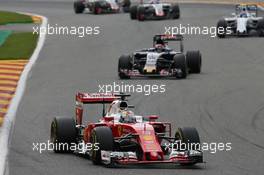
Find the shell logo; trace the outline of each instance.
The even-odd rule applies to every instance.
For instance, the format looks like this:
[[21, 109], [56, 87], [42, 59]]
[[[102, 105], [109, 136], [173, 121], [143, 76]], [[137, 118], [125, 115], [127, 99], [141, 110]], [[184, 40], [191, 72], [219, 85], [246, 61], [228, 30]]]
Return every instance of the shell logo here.
[[121, 125], [120, 124], [117, 128], [118, 134], [120, 137], [122, 135], [123, 131], [123, 129]]
[[143, 138], [144, 141], [150, 141], [154, 140], [154, 137], [151, 135], [144, 135]]

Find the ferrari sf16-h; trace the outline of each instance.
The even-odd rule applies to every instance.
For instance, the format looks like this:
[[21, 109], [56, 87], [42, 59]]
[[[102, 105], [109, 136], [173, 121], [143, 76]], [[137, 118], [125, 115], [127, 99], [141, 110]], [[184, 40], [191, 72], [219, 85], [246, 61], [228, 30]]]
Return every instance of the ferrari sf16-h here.
[[220, 28], [224, 29], [222, 32], [218, 32], [218, 37], [220, 38], [224, 38], [226, 36], [251, 36], [249, 35], [256, 36], [264, 36], [264, 18], [258, 16], [258, 9], [257, 5], [251, 4], [240, 4], [236, 5], [236, 13], [231, 14], [234, 16], [230, 17], [227, 17], [218, 21], [217, 25], [218, 31], [219, 31]]
[[131, 5], [130, 0], [124, 0], [121, 2], [119, 2], [115, 0], [76, 0], [74, 3], [74, 10], [76, 14], [83, 13], [85, 9], [89, 9], [90, 12], [94, 14], [109, 13], [116, 13], [120, 12], [121, 7], [125, 13], [129, 11], [130, 3]]
[[[132, 77], [173, 77], [181, 79], [186, 78], [188, 74], [193, 73], [200, 73], [201, 71], [202, 59], [200, 51], [188, 51], [184, 55], [183, 40], [183, 35], [155, 35], [153, 39], [153, 48], [139, 50], [129, 55], [123, 55], [119, 58], [118, 67], [118, 74], [121, 79], [128, 79]], [[180, 46], [179, 50], [175, 50], [168, 48], [168, 41], [180, 41], [179, 47]]]
[[148, 3], [136, 5], [130, 7], [130, 16], [132, 20], [137, 19], [141, 21], [145, 20], [164, 19], [176, 19], [180, 18], [180, 11], [179, 6], [178, 4], [162, 3], [156, 0], [153, 0]]
[[[90, 93], [77, 93], [76, 98], [76, 118], [59, 117], [55, 117], [51, 124], [51, 140], [54, 145], [54, 152], [58, 153], [73, 152], [77, 154], [83, 154], [90, 158], [94, 164], [102, 164], [111, 167], [120, 164], [150, 164], [167, 163], [183, 165], [192, 165], [203, 162], [203, 152], [196, 146], [200, 144], [199, 134], [196, 129], [192, 127], [187, 127], [179, 128], [172, 137], [171, 123], [165, 122], [157, 122], [159, 116], [155, 115], [144, 116], [136, 115], [130, 109], [134, 107], [128, 104], [126, 98], [130, 95], [126, 94], [112, 94]], [[83, 104], [103, 104], [103, 114], [99, 121], [94, 123], [89, 121], [87, 125], [83, 124]], [[186, 146], [182, 149], [176, 148], [173, 143], [190, 144], [193, 146]], [[76, 144], [79, 145], [77, 150], [73, 150], [68, 146]], [[91, 149], [86, 149], [83, 145], [92, 144]], [[106, 112], [105, 104], [110, 104]]]

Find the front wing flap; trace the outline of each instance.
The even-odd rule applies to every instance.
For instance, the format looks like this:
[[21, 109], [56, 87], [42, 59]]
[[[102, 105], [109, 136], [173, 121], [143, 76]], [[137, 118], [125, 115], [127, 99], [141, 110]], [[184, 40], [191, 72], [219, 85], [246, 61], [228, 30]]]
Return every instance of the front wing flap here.
[[157, 160], [153, 161], [149, 160], [138, 160], [138, 159], [135, 152], [114, 152], [101, 150], [101, 155], [102, 163], [107, 165], [110, 164], [114, 163], [119, 164], [160, 164], [164, 163], [168, 164], [169, 163], [176, 164], [180, 164], [199, 163], [204, 163], [203, 160], [203, 153], [200, 151], [185, 151], [177, 152], [179, 151], [174, 151], [168, 156], [165, 159], [161, 160]]

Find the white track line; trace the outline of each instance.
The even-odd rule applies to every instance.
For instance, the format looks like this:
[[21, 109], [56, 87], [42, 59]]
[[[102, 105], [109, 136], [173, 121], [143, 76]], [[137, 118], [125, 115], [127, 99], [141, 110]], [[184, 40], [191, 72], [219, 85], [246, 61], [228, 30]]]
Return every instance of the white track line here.
[[[0, 175], [4, 174], [6, 170], [6, 165], [8, 165], [7, 158], [8, 153], [8, 149], [10, 142], [10, 137], [12, 134], [13, 129], [15, 120], [16, 113], [20, 102], [25, 90], [27, 78], [33, 66], [38, 58], [40, 52], [44, 44], [45, 39], [47, 35], [40, 32], [37, 45], [28, 63], [25, 67], [21, 75], [20, 79], [18, 83], [17, 89], [13, 98], [11, 102], [7, 113], [5, 117], [4, 116], [4, 121], [3, 125], [1, 129], [0, 138]], [[34, 14], [24, 13], [24, 14], [36, 16], [37, 16], [43, 19], [42, 20], [41, 28], [47, 26], [48, 20], [46, 17]]]

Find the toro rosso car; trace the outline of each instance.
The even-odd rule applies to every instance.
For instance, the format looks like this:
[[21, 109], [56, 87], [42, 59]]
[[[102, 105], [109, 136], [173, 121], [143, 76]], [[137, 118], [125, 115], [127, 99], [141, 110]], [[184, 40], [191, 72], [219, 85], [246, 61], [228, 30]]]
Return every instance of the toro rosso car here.
[[130, 4], [130, 0], [124, 0], [121, 2], [119, 2], [115, 0], [76, 0], [74, 3], [74, 10], [76, 14], [83, 13], [85, 9], [88, 9], [91, 13], [95, 14], [108, 13], [116, 13], [120, 12], [121, 7], [125, 13], [129, 11]]
[[236, 13], [231, 14], [234, 16], [230, 17], [229, 17], [219, 20], [217, 25], [218, 31], [218, 36], [219, 38], [223, 38], [228, 35], [239, 36], [250, 36], [248, 35], [257, 36], [264, 36], [264, 18], [262, 17], [258, 17], [258, 9], [257, 5], [251, 4], [238, 4], [240, 5], [236, 5]]
[[149, 2], [150, 3], [136, 5], [131, 7], [130, 10], [130, 16], [132, 20], [137, 19], [141, 21], [145, 20], [164, 19], [178, 19], [180, 16], [180, 11], [179, 6], [178, 4], [160, 3], [159, 0], [153, 0]]
[[[118, 164], [147, 164], [168, 163], [184, 165], [191, 165], [203, 162], [203, 153], [199, 148], [200, 140], [199, 135], [196, 129], [192, 127], [187, 127], [179, 128], [172, 137], [171, 123], [156, 121], [159, 117], [156, 115], [144, 116], [136, 115], [130, 110], [133, 106], [128, 105], [126, 98], [129, 94], [119, 94], [77, 93], [76, 98], [76, 118], [59, 117], [55, 117], [51, 124], [51, 140], [54, 146], [54, 153], [72, 152], [86, 155], [95, 164], [103, 164], [112, 167]], [[83, 125], [83, 104], [103, 104], [103, 115], [97, 123], [90, 122], [86, 125]], [[108, 110], [105, 112], [105, 104], [110, 104]], [[74, 147], [69, 145], [78, 145]], [[180, 147], [179, 144], [184, 146]]]
[[[201, 71], [202, 59], [200, 51], [188, 51], [184, 55], [183, 40], [183, 35], [155, 35], [153, 39], [153, 48], [139, 50], [129, 55], [123, 55], [119, 58], [118, 67], [118, 74], [121, 79], [128, 79], [132, 77], [173, 77], [177, 78], [182, 79], [186, 78], [188, 74], [193, 73], [200, 73]], [[168, 41], [179, 41], [179, 47], [180, 47], [177, 51], [169, 48], [168, 45]]]

